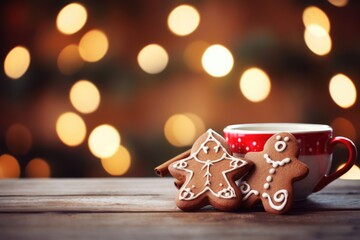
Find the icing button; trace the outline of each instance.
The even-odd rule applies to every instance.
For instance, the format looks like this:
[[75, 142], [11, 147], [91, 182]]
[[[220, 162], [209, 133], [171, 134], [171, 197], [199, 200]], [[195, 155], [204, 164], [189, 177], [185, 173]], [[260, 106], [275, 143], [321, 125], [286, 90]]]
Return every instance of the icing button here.
[[271, 176], [267, 176], [266, 180], [267, 182], [271, 182], [272, 181], [272, 177]]
[[265, 183], [264, 185], [264, 189], [269, 189], [270, 187], [269, 183]]
[[275, 168], [271, 168], [269, 171], [270, 174], [274, 174], [276, 171], [276, 169]]

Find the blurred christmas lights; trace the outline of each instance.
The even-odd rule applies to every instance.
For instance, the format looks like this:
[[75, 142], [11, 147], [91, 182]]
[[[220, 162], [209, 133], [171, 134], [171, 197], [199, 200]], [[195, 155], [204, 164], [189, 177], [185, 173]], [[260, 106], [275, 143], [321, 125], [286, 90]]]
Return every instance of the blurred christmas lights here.
[[269, 78], [267, 74], [262, 70], [254, 67], [254, 68], [247, 69], [242, 75], [239, 83], [241, 92], [249, 101], [254, 102], [259, 102], [265, 100], [268, 96], [270, 92], [271, 88], [271, 83]]
[[7, 54], [7, 55], [4, 62], [4, 69], [5, 73], [8, 77], [13, 79], [17, 79], [23, 76], [27, 70], [30, 64], [30, 54], [27, 48], [26, 48], [22, 46], [18, 46], [14, 48]]
[[221, 45], [217, 44], [211, 46], [206, 49], [202, 57], [202, 64], [205, 71], [210, 75], [214, 77], [222, 77], [227, 75], [232, 69], [234, 64], [234, 60], [232, 55], [230, 51], [225, 47]]
[[56, 132], [61, 141], [65, 144], [72, 147], [80, 145], [84, 140], [86, 135], [86, 125], [84, 121], [78, 114], [71, 112], [67, 112], [62, 114], [61, 114], [57, 120], [56, 125]]
[[79, 52], [81, 57], [84, 61], [91, 62], [96, 62], [102, 59], [108, 51], [109, 45], [108, 39], [105, 33], [99, 30], [95, 29], [86, 33], [81, 39], [79, 45]]
[[111, 175], [116, 176], [120, 176], [125, 174], [129, 169], [131, 165], [131, 156], [129, 152], [124, 146], [120, 145], [115, 153], [111, 156], [107, 158], [101, 158], [101, 163], [106, 172]]
[[73, 3], [66, 5], [59, 13], [56, 20], [56, 25], [58, 29], [61, 33], [69, 35], [78, 32], [85, 24], [87, 20], [87, 12], [84, 6], [78, 3]]
[[343, 74], [337, 74], [331, 78], [329, 85], [329, 89], [330, 95], [334, 102], [338, 105], [343, 108], [348, 108], [354, 105], [356, 101], [357, 96], [357, 92], [354, 84], [350, 78]]
[[101, 99], [100, 93], [98, 89], [92, 82], [85, 80], [80, 80], [77, 82], [71, 87], [69, 95], [70, 100], [74, 108], [80, 112], [86, 114], [94, 112], [98, 107], [100, 103]]
[[166, 67], [168, 63], [169, 59], [168, 53], [166, 51], [163, 47], [157, 44], [151, 44], [146, 46], [138, 53], [137, 60], [139, 65], [141, 69], [147, 73], [152, 74], [156, 74], [162, 72]]
[[28, 163], [25, 169], [25, 176], [31, 178], [49, 178], [51, 175], [50, 167], [49, 165], [44, 159], [40, 158], [34, 158]]
[[167, 23], [170, 30], [175, 34], [181, 36], [185, 36], [190, 34], [194, 31], [195, 31], [198, 26], [200, 22], [200, 15], [198, 11], [192, 6], [188, 5], [181, 5], [172, 10], [168, 17]]
[[98, 126], [90, 133], [88, 141], [88, 145], [90, 150], [93, 155], [99, 158], [107, 158], [115, 154], [120, 144], [120, 135], [117, 130], [117, 129], [112, 126], [107, 124], [103, 124], [103, 125]]

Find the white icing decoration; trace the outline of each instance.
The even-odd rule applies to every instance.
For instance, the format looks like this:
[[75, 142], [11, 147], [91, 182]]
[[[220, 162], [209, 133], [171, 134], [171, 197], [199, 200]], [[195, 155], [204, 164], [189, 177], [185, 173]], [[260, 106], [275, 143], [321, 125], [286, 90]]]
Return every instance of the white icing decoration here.
[[219, 197], [227, 199], [231, 198], [236, 197], [236, 195], [234, 190], [230, 185], [226, 190], [225, 188], [220, 191], [217, 193], [219, 196]]
[[272, 180], [272, 176], [267, 176], [266, 180], [267, 182], [271, 182]]
[[179, 195], [179, 199], [182, 200], [189, 200], [193, 198], [194, 196], [194, 194], [195, 193], [191, 192], [190, 188], [183, 188], [185, 189], [181, 189]]
[[189, 165], [185, 162], [187, 161], [181, 160], [177, 162], [173, 165], [174, 168], [179, 170], [183, 170]]
[[218, 185], [221, 187], [224, 185], [221, 183]]
[[281, 138], [281, 136], [279, 134], [277, 137], [276, 135], [276, 140], [280, 140]]
[[249, 149], [249, 147], [246, 147], [247, 152]]
[[255, 141], [252, 143], [254, 147], [255, 146], [256, 146], [257, 143]]
[[210, 172], [210, 166], [214, 164], [210, 161], [212, 160], [207, 160], [204, 165], [201, 169], [202, 171], [205, 167], [207, 169], [205, 175], [204, 173], [204, 177], [208, 178], [207, 179], [205, 183], [205, 186], [209, 186], [210, 184], [210, 178], [212, 175]]
[[[221, 144], [213, 135], [214, 131], [210, 129], [207, 131], [208, 135], [205, 141], [200, 145], [199, 149], [186, 158], [175, 162], [172, 166], [176, 169], [185, 171], [189, 173], [190, 175], [182, 186], [179, 191], [179, 200], [192, 200], [197, 198], [205, 192], [210, 191], [214, 196], [227, 199], [236, 197], [235, 191], [227, 178], [226, 174], [229, 172], [247, 165], [246, 161], [233, 157]], [[206, 177], [206, 180], [204, 189], [195, 195], [187, 186], [192, 178], [193, 178], [194, 172], [186, 167], [188, 167], [187, 161], [191, 160], [193, 159], [203, 165], [202, 170], [207, 169], [203, 177]], [[229, 161], [229, 169], [222, 171], [221, 173], [225, 181], [226, 181], [225, 186], [221, 191], [215, 192], [210, 188], [210, 184], [212, 175], [210, 171], [211, 166], [222, 161]], [[202, 150], [207, 153], [209, 149], [205, 145], [210, 141], [217, 143], [213, 150], [218, 149], [219, 152], [220, 148], [224, 153], [219, 159], [203, 161], [197, 158], [198, 153]]]
[[245, 181], [243, 182], [242, 182], [240, 186], [240, 190], [242, 194], [247, 194], [243, 197], [242, 201], [246, 201], [252, 194], [257, 195], [255, 196], [259, 195], [259, 192], [256, 190], [251, 189], [250, 185]]
[[281, 152], [282, 152], [286, 149], [287, 145], [285, 141], [278, 141], [274, 144], [276, 145], [274, 146], [276, 151]]
[[277, 168], [279, 166], [283, 166], [288, 163], [290, 163], [291, 159], [289, 158], [284, 158], [284, 159], [280, 161], [276, 161], [271, 159], [268, 154], [264, 154], [264, 158], [266, 159], [266, 162], [272, 164], [273, 169], [274, 168]]
[[270, 174], [274, 174], [276, 171], [276, 169], [275, 168], [271, 168], [269, 171]]
[[[262, 195], [263, 198], [268, 199], [271, 208], [272, 208], [275, 210], [281, 211], [285, 206], [287, 204], [288, 196], [288, 191], [284, 189], [280, 189], [282, 190], [277, 191], [273, 196], [274, 203], [272, 200], [269, 194], [264, 192]], [[273, 204], [276, 203], [280, 203], [280, 205]]]
[[195, 188], [195, 185], [192, 185], [192, 188]]
[[241, 138], [238, 138], [238, 142], [241, 142]]
[[270, 187], [269, 183], [265, 183], [263, 187], [265, 188], [263, 189], [269, 189]]
[[289, 137], [285, 137], [284, 140], [286, 142], [290, 141], [289, 140]]

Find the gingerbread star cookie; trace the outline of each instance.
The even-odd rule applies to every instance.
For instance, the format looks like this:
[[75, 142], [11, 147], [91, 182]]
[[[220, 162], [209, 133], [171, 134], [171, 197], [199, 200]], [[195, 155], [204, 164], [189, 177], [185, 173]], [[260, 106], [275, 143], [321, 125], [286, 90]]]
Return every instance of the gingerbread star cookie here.
[[210, 129], [197, 139], [193, 145], [189, 156], [173, 163], [169, 165], [169, 171], [172, 176], [175, 177], [180, 188], [176, 200], [176, 204], [181, 210], [188, 211], [199, 209], [207, 205], [212, 205], [214, 208], [225, 211], [237, 210], [241, 202], [242, 195], [235, 182], [245, 175], [249, 171], [252, 166], [252, 162], [242, 158], [237, 158], [233, 157], [228, 144], [219, 134]]
[[306, 165], [297, 159], [298, 155], [298, 144], [296, 139], [292, 134], [283, 132], [274, 135], [268, 139], [262, 152], [250, 152], [245, 155], [245, 158], [252, 160], [255, 166], [252, 171], [245, 177], [240, 185], [240, 189], [243, 195], [243, 206], [247, 208], [251, 207], [261, 201], [266, 212], [281, 214], [285, 213], [291, 208], [294, 194], [293, 189], [293, 183], [306, 177], [308, 173], [308, 169]]

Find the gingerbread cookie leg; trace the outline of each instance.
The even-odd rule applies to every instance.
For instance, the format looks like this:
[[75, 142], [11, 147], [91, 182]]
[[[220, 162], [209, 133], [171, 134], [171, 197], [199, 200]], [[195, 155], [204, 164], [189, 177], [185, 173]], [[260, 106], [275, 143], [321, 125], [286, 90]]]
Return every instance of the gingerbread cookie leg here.
[[243, 204], [243, 207], [248, 208], [255, 206], [260, 200], [259, 196], [260, 194], [258, 190], [252, 189], [252, 188], [246, 181], [242, 181], [244, 182], [241, 182], [239, 187], [241, 192], [243, 196], [242, 200]]

